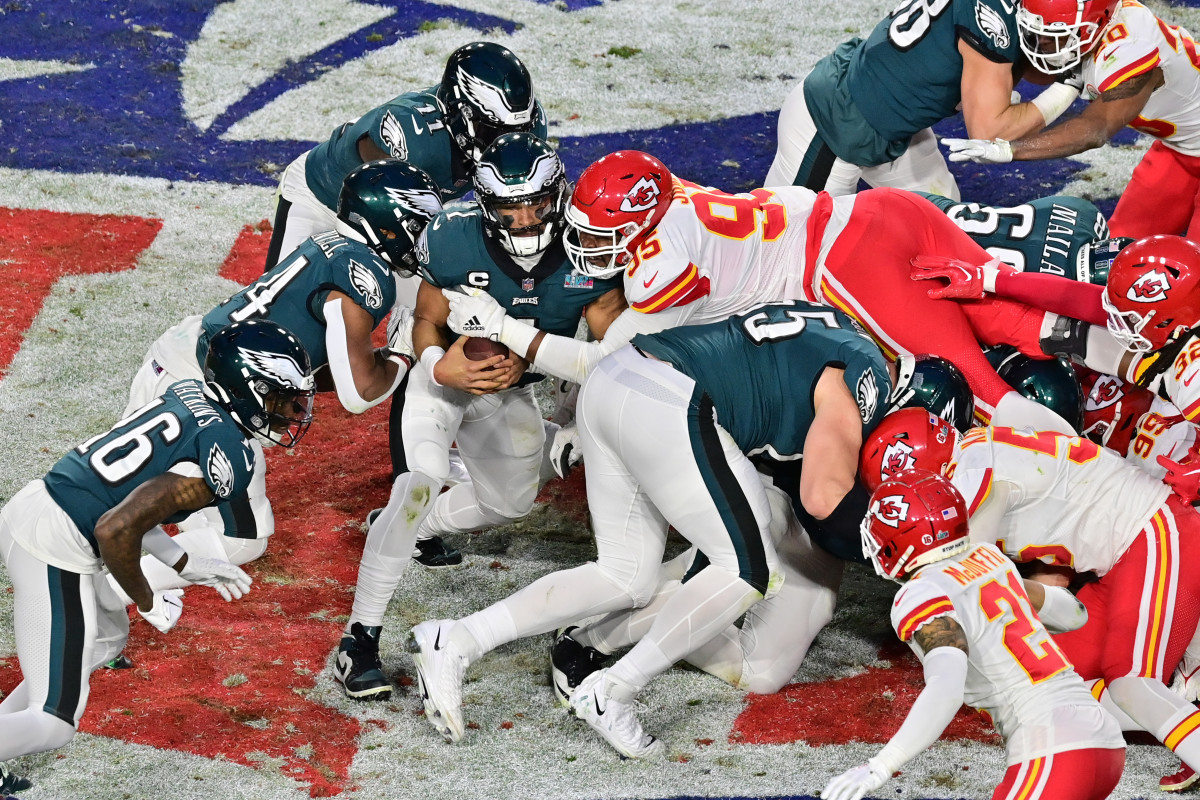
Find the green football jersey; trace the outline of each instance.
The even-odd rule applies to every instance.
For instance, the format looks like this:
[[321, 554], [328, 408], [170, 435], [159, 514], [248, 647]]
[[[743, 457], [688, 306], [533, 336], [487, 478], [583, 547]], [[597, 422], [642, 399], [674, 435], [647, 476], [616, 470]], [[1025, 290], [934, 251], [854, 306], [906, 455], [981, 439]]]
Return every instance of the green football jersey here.
[[330, 231], [314, 235], [298, 247], [287, 259], [205, 315], [197, 348], [197, 362], [203, 365], [211, 336], [228, 324], [252, 318], [271, 319], [296, 336], [308, 352], [314, 370], [329, 363], [323, 306], [330, 291], [340, 291], [369, 313], [377, 326], [388, 315], [396, 301], [396, 280], [391, 268], [364, 244]]
[[1083, 265], [1080, 256], [1085, 245], [1108, 237], [1108, 225], [1104, 216], [1094, 204], [1082, 198], [1060, 195], [1041, 198], [1014, 207], [997, 207], [984, 204], [960, 202], [938, 195], [920, 193], [937, 206], [959, 227], [994, 256], [1022, 271], [1053, 274], [1087, 282], [1088, 275], [1079, 273], [1090, 265]]
[[[462, 197], [472, 188], [468, 161], [458, 152], [444, 121], [444, 112], [436, 97], [437, 85], [424, 90], [405, 93], [334, 130], [328, 140], [309, 152], [304, 163], [307, 186], [325, 206], [334, 211], [344, 178], [356, 167], [363, 163], [358, 151], [358, 141], [365, 135], [384, 152], [425, 171], [440, 189], [443, 202]], [[542, 139], [547, 137], [546, 115], [538, 102], [532, 133]]]
[[[510, 316], [552, 334], [570, 337], [575, 335], [585, 307], [605, 293], [622, 287], [622, 275], [598, 280], [574, 272], [563, 247], [560, 235], [544, 253], [536, 266], [526, 272], [484, 229], [482, 210], [477, 206], [467, 210], [444, 210], [427, 226], [416, 247], [423, 279], [440, 288], [453, 288], [464, 285], [480, 289], [491, 295]], [[526, 373], [519, 386], [542, 379], [541, 374]]]
[[843, 368], [845, 384], [859, 406], [863, 436], [870, 432], [884, 416], [892, 384], [883, 354], [846, 314], [829, 307], [798, 301], [786, 304], [767, 305], [721, 322], [674, 328], [648, 335], [639, 334], [631, 341], [635, 347], [668, 363], [697, 382], [697, 391], [710, 397], [718, 420], [747, 455], [763, 454], [777, 460], [795, 460], [802, 456], [806, 436], [815, 416], [812, 393], [825, 367]]
[[[226, 524], [226, 535], [237, 537], [236, 521], [250, 510], [246, 495], [254, 468], [254, 454], [246, 438], [231, 416], [205, 396], [200, 381], [188, 380], [172, 384], [163, 395], [120, 421], [107, 431], [88, 440], [61, 458], [43, 479], [47, 490], [56, 503], [69, 515], [99, 558], [94, 531], [97, 520], [145, 482], [184, 463], [199, 469]], [[193, 513], [185, 510], [162, 521], [176, 524]]]

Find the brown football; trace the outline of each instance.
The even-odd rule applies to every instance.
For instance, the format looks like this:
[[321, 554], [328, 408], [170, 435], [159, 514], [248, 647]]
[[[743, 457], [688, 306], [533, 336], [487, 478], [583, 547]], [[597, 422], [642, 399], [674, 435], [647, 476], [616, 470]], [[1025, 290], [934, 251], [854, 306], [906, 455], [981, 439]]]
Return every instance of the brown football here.
[[477, 337], [470, 337], [464, 343], [463, 350], [467, 358], [471, 360], [482, 361], [497, 355], [508, 356], [510, 352], [507, 346], [489, 339]]

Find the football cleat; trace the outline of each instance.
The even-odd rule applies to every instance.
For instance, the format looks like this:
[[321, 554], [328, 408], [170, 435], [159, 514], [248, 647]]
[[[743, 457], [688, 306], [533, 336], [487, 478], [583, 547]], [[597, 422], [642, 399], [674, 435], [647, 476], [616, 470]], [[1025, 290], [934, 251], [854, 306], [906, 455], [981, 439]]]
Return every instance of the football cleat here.
[[32, 782], [27, 779], [18, 776], [10, 772], [5, 763], [0, 763], [0, 795], [8, 795], [9, 793], [21, 791], [31, 788]]
[[614, 700], [605, 694], [604, 683], [607, 673], [605, 669], [594, 672], [582, 681], [572, 695], [569, 708], [571, 714], [584, 721], [602, 736], [622, 757], [631, 759], [644, 758], [661, 754], [664, 749], [663, 743], [643, 730], [631, 704]]
[[333, 668], [335, 678], [342, 684], [344, 692], [348, 697], [359, 700], [385, 700], [391, 696], [392, 685], [383, 672], [379, 652], [380, 626], [364, 626], [356, 621], [351, 627], [351, 633], [343, 634]]
[[122, 652], [113, 658], [103, 663], [102, 666], [104, 669], [115, 670], [122, 670], [134, 667], [134, 663]]
[[458, 742], [464, 734], [465, 726], [462, 704], [462, 682], [468, 665], [467, 660], [449, 639], [450, 627], [455, 623], [451, 620], [436, 620], [422, 623], [412, 629], [408, 642], [408, 648], [413, 657], [427, 720], [434, 726], [448, 743]]
[[1162, 791], [1171, 792], [1183, 792], [1195, 785], [1200, 776], [1198, 773], [1185, 764], [1181, 763], [1180, 768], [1177, 772], [1173, 774], [1160, 779], [1159, 787]]
[[440, 569], [456, 567], [462, 564], [463, 559], [460, 551], [447, 545], [441, 537], [435, 535], [430, 537], [416, 540], [415, 546], [412, 557], [415, 562], [428, 569]]
[[551, 684], [558, 703], [565, 708], [569, 708], [572, 694], [582, 681], [588, 676], [602, 668], [602, 664], [606, 657], [597, 649], [580, 644], [571, 637], [571, 631], [577, 630], [576, 625], [558, 630], [550, 648], [550, 670]]

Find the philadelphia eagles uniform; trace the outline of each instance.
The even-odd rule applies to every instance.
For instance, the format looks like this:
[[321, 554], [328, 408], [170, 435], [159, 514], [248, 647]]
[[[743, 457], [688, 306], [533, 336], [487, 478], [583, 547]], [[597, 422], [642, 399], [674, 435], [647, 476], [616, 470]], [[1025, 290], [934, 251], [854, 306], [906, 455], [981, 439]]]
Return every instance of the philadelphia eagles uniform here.
[[1085, 199], [1064, 195], [1039, 198], [1017, 206], [1001, 207], [956, 201], [946, 197], [927, 193], [919, 193], [940, 208], [952, 221], [992, 255], [1022, 271], [1054, 274], [1090, 283], [1090, 274], [1083, 274], [1091, 265], [1078, 257], [1084, 246], [1108, 237], [1108, 226], [1104, 216], [1094, 204]]

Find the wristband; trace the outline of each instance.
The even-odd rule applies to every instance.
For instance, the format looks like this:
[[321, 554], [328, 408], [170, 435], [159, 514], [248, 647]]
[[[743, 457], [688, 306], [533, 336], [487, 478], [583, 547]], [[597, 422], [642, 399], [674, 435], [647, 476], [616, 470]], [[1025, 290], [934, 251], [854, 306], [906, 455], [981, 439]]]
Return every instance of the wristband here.
[[446, 352], [443, 348], [436, 346], [429, 346], [421, 353], [420, 362], [427, 372], [432, 383], [437, 386], [443, 386], [436, 380], [434, 369], [436, 364], [444, 357]]
[[144, 534], [141, 543], [142, 548], [160, 562], [173, 569], [178, 562], [187, 554], [185, 549], [179, 545], [165, 532], [161, 526], [156, 526]]
[[538, 328], [505, 316], [500, 330], [499, 341], [523, 357], [527, 358], [527, 354], [532, 343], [538, 332]]
[[1080, 94], [1077, 89], [1062, 83], [1054, 83], [1030, 101], [1041, 113], [1047, 126], [1053, 122], [1066, 111]]

